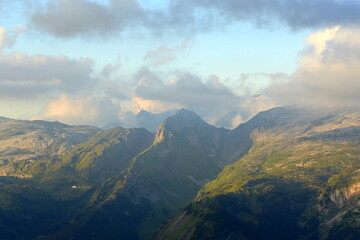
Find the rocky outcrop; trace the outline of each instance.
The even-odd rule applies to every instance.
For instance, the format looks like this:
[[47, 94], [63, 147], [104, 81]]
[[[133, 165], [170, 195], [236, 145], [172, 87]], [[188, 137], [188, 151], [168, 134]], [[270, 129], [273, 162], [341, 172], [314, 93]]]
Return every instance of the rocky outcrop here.
[[337, 189], [329, 193], [329, 197], [334, 204], [335, 202], [336, 207], [340, 209], [350, 205], [356, 204], [360, 207], [360, 182], [358, 182], [348, 187]]
[[356, 182], [358, 183], [350, 184], [349, 186], [336, 189], [330, 191], [323, 196], [321, 204], [319, 204], [319, 216], [321, 221], [318, 230], [320, 239], [329, 239], [330, 235], [333, 239], [337, 236], [342, 236], [344, 233], [341, 231], [346, 231], [356, 233], [354, 234], [359, 234], [358, 229], [360, 229], [360, 222], [357, 216], [360, 211], [360, 182]]

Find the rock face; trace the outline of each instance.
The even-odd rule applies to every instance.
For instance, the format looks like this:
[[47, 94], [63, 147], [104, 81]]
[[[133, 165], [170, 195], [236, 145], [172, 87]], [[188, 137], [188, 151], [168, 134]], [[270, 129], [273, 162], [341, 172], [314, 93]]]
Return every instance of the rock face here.
[[360, 226], [359, 214], [360, 212], [360, 171], [357, 169], [346, 169], [346, 170], [335, 176], [330, 179], [327, 187], [320, 198], [318, 208], [320, 219], [322, 220], [319, 227], [320, 239], [335, 239], [344, 238], [345, 235], [350, 239], [359, 239], [360, 235], [359, 225]]
[[339, 189], [333, 190], [335, 191], [330, 192], [329, 197], [334, 204], [335, 202], [336, 207], [340, 209], [346, 207], [350, 205], [356, 205], [360, 206], [360, 201], [359, 203], [360, 197], [360, 182], [347, 187]]

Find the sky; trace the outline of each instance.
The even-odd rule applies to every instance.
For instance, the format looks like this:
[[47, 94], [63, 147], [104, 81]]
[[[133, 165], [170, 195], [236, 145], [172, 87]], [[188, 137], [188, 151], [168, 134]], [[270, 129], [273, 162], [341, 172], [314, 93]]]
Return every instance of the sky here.
[[0, 0], [0, 116], [19, 119], [59, 121], [69, 124], [88, 124], [101, 127], [115, 122], [125, 127], [136, 127], [136, 114], [143, 109], [153, 113], [160, 113], [171, 110], [185, 108], [195, 111], [208, 122], [215, 125], [232, 128], [247, 120], [259, 112], [273, 107], [289, 105], [313, 106], [360, 105], [360, 0], [222, 0], [43, 0]]

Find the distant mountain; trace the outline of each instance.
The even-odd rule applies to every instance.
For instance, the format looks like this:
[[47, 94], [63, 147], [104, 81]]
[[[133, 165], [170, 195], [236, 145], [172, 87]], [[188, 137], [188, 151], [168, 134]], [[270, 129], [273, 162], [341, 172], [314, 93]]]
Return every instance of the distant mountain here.
[[151, 113], [145, 110], [141, 110], [136, 116], [137, 122], [137, 127], [143, 127], [147, 129], [152, 132], [155, 132], [160, 124], [166, 119], [171, 116], [173, 116], [177, 112], [176, 110], [168, 111], [161, 113], [157, 114]]
[[28, 169], [38, 160], [61, 155], [73, 148], [76, 145], [86, 141], [100, 131], [100, 129], [89, 126], [71, 126], [57, 122], [35, 121], [28, 121], [16, 120], [5, 118], [0, 118], [0, 176], [5, 176], [32, 177], [24, 173], [23, 169]]
[[[149, 112], [145, 110], [141, 110], [140, 112], [135, 115], [133, 113], [129, 112], [129, 117], [130, 115], [132, 120], [133, 119], [132, 123], [129, 125], [139, 128], [145, 128], [149, 131], [151, 132], [155, 132], [156, 131], [158, 126], [167, 118], [176, 114], [177, 110], [172, 110], [157, 114]], [[123, 122], [120, 121], [116, 122], [110, 123], [103, 127], [102, 129], [106, 130], [119, 127], [123, 127]]]
[[360, 112], [358, 108], [333, 108], [309, 110], [288, 107], [273, 109], [259, 114], [247, 123], [239, 126], [234, 133], [245, 127], [252, 131], [250, 135], [254, 145], [248, 154], [232, 164], [226, 166], [215, 180], [205, 185], [199, 192], [194, 202], [187, 206], [184, 211], [161, 228], [153, 239], [360, 239], [359, 209], [360, 200]]

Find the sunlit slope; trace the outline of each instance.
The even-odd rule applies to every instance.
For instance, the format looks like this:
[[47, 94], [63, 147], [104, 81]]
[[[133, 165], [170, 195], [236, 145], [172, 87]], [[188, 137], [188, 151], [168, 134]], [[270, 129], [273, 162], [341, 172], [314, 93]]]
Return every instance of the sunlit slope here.
[[215, 180], [205, 185], [199, 192], [194, 202], [187, 207], [178, 217], [172, 220], [157, 233], [156, 239], [303, 239], [340, 239], [356, 239], [359, 235], [359, 222], [357, 221], [359, 212], [358, 198], [360, 193], [358, 172], [360, 168], [360, 112], [357, 108], [335, 109], [307, 110], [292, 108], [284, 108], [280, 110], [271, 110], [261, 114], [268, 114], [271, 126], [260, 126], [250, 133], [255, 144], [248, 154], [224, 169]]

